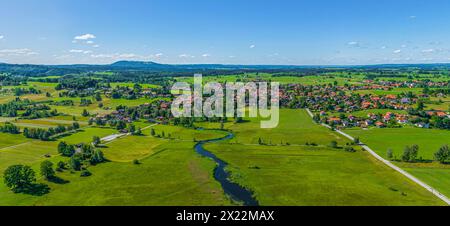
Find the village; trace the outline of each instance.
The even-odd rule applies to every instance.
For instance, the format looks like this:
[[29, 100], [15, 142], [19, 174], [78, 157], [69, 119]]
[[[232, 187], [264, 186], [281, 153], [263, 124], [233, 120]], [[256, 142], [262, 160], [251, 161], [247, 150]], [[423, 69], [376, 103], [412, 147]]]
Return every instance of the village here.
[[[311, 85], [307, 86], [299, 84], [289, 84], [282, 87], [280, 96], [281, 105], [288, 108], [308, 108], [316, 113], [315, 120], [337, 128], [362, 127], [362, 128], [375, 127], [381, 128], [390, 127], [392, 128], [404, 125], [410, 125], [421, 128], [427, 128], [434, 127], [444, 129], [450, 129], [450, 115], [448, 111], [430, 109], [425, 111], [425, 102], [430, 100], [430, 97], [440, 98], [444, 98], [449, 95], [445, 90], [438, 90], [440, 88], [449, 86], [449, 82], [415, 81], [395, 82], [366, 80], [361, 84], [356, 84], [340, 86], [336, 84], [318, 85]], [[415, 93], [411, 91], [400, 92], [397, 94], [388, 94], [399, 88], [406, 90], [421, 89], [422, 92]], [[373, 94], [373, 91], [385, 92], [386, 94]], [[358, 112], [358, 116], [352, 113]]]

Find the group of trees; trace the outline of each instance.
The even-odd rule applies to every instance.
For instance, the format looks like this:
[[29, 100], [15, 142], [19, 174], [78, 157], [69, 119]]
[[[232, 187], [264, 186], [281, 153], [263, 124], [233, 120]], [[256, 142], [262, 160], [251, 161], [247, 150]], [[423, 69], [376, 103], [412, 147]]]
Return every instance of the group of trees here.
[[73, 124], [66, 127], [61, 125], [56, 126], [58, 127], [46, 129], [38, 128], [24, 128], [23, 131], [23, 135], [28, 138], [35, 139], [39, 139], [45, 141], [46, 141], [50, 140], [52, 136], [63, 133], [69, 131], [76, 130], [80, 128], [80, 126], [78, 122], [74, 122]]
[[33, 119], [44, 118], [49, 117], [58, 116], [59, 114], [56, 109], [49, 111], [50, 109], [47, 105], [47, 108], [45, 109], [33, 108], [28, 108], [22, 113], [21, 118], [29, 119]]
[[41, 91], [36, 89], [32, 87], [26, 88], [17, 87], [13, 89], [14, 95], [16, 96], [20, 96], [28, 94], [40, 94], [41, 92]]
[[[405, 162], [415, 162], [418, 160], [419, 150], [419, 146], [417, 145], [414, 145], [410, 146], [406, 146], [401, 156], [401, 160]], [[439, 150], [434, 153], [434, 159], [439, 162], [443, 164], [448, 162], [449, 160], [450, 162], [450, 150], [448, 145], [444, 145], [438, 149]], [[389, 148], [387, 151], [387, 158], [391, 160], [395, 160], [396, 158], [392, 149]]]
[[[103, 152], [98, 149], [94, 149], [92, 145], [87, 144], [81, 144], [77, 146], [68, 144], [63, 141], [58, 144], [58, 153], [66, 157], [71, 157], [70, 166], [77, 166], [72, 168], [78, 170], [84, 160], [92, 164], [97, 164], [105, 161], [103, 154]], [[98, 137], [94, 137], [93, 140], [94, 140], [93, 145], [99, 145], [100, 142]]]
[[32, 168], [28, 166], [22, 165], [13, 165], [9, 167], [4, 171], [4, 177], [3, 175], [5, 185], [13, 191], [13, 192], [18, 193], [23, 192], [29, 189], [33, 184], [36, 180], [36, 174]]
[[11, 123], [8, 122], [6, 123], [2, 126], [0, 126], [0, 132], [5, 133], [15, 134], [19, 134], [20, 132], [20, 128]]

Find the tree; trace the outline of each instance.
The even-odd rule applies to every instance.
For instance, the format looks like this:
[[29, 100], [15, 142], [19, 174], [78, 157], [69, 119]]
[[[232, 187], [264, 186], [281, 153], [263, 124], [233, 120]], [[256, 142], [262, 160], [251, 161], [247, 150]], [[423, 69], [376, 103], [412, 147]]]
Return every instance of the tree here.
[[129, 124], [128, 127], [128, 132], [133, 134], [134, 133], [136, 129], [134, 124]]
[[79, 171], [81, 168], [81, 161], [79, 156], [73, 155], [70, 159], [69, 163], [71, 168], [74, 170]]
[[72, 125], [73, 129], [76, 130], [80, 128], [80, 124], [78, 122], [74, 122]]
[[360, 138], [359, 137], [355, 137], [354, 140], [355, 145], [356, 144], [360, 144]]
[[61, 172], [65, 169], [66, 169], [66, 163], [62, 162], [64, 161], [59, 161], [57, 164], [56, 171]]
[[55, 171], [53, 169], [53, 163], [47, 160], [45, 161], [43, 161], [40, 166], [40, 171], [41, 175], [47, 179], [47, 180], [52, 178], [55, 177]]
[[97, 149], [96, 149], [93, 154], [90, 160], [91, 164], [96, 164], [104, 162], [105, 160], [103, 153], [103, 152]]
[[338, 145], [337, 141], [331, 141], [329, 145], [331, 148], [337, 148], [338, 146]]
[[93, 136], [93, 140], [92, 144], [95, 146], [99, 145], [101, 143], [101, 139], [97, 136]]
[[387, 158], [391, 160], [395, 157], [393, 157], [393, 153], [392, 149], [388, 149], [387, 152]]
[[133, 133], [133, 135], [140, 136], [142, 135], [142, 131], [141, 128], [137, 127], [139, 128]]
[[151, 136], [155, 136], [156, 134], [155, 130], [152, 128], [151, 131]]
[[419, 100], [417, 103], [417, 110], [419, 110], [419, 111], [423, 110], [425, 106], [422, 100]]
[[417, 158], [419, 150], [419, 146], [417, 145], [413, 145], [411, 146], [406, 146], [402, 155], [402, 161], [407, 162], [413, 162], [417, 160]]
[[410, 160], [410, 158], [411, 148], [408, 146], [406, 146], [403, 153], [401, 159], [402, 157], [402, 161], [406, 162]]
[[82, 116], [84, 117], [88, 117], [90, 115], [88, 111], [85, 109], [83, 109]]
[[448, 145], [443, 145], [434, 155], [435, 159], [441, 163], [445, 163], [450, 157], [450, 151]]
[[62, 154], [63, 156], [70, 157], [75, 153], [75, 148], [71, 145], [69, 145], [65, 142], [63, 141], [58, 144], [58, 153]]
[[92, 175], [92, 173], [86, 169], [82, 171], [80, 175], [82, 177], [88, 177]]
[[258, 138], [258, 143], [259, 145], [263, 145], [263, 141], [261, 137]]
[[410, 162], [415, 162], [417, 159], [419, 150], [419, 146], [417, 145], [413, 145], [411, 148], [410, 158]]
[[21, 165], [15, 165], [8, 167], [4, 172], [4, 179], [5, 185], [9, 188], [14, 192], [18, 193], [31, 186], [36, 180], [35, 173], [31, 168], [32, 167]]
[[117, 130], [121, 130], [126, 128], [126, 123], [124, 121], [120, 120], [117, 122], [116, 128]]

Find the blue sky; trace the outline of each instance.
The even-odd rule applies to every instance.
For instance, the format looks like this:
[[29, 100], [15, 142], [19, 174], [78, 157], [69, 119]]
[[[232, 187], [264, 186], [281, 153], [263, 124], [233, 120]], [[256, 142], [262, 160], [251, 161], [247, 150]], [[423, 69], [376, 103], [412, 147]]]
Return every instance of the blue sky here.
[[305, 65], [339, 65], [397, 63], [419, 63], [450, 62], [450, 1], [444, 0], [425, 1], [421, 0], [372, 1], [356, 0], [325, 1], [263, 0], [140, 0], [0, 0], [0, 62], [49, 64], [110, 63], [119, 60], [148, 60], [165, 63], [282, 64]]

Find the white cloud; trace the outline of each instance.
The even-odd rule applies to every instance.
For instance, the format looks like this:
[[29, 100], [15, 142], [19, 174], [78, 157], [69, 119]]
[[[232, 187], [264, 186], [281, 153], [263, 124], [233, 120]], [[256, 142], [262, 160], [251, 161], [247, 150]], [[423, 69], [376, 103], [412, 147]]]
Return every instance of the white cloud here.
[[433, 49], [426, 49], [421, 51], [423, 52], [421, 53], [432, 53], [436, 51]]
[[94, 44], [94, 42], [90, 40], [90, 41], [85, 42], [88, 44]]
[[210, 57], [212, 55], [206, 53], [201, 56], [203, 57]]
[[73, 53], [78, 53], [89, 54], [93, 52], [89, 50], [81, 50], [73, 49], [68, 52]]
[[4, 36], [2, 35], [0, 35], [0, 40], [4, 39]]
[[150, 57], [146, 56], [142, 56], [137, 54], [131, 53], [117, 53], [113, 54], [91, 54], [90, 56], [91, 58], [102, 59], [109, 59], [114, 61], [123, 60], [149, 60]]
[[399, 49], [394, 51], [393, 52], [393, 53], [398, 54], [402, 52], [403, 51]]
[[34, 55], [38, 55], [38, 53], [26, 48], [21, 48], [23, 49], [6, 49], [0, 50], [0, 54], [5, 55]]
[[181, 54], [180, 53], [179, 58], [195, 58], [195, 56], [187, 54]]
[[382, 46], [381, 49], [386, 49], [387, 47], [386, 46]]
[[412, 19], [416, 19], [418, 17], [414, 15], [413, 15], [408, 18]]
[[348, 42], [348, 45], [353, 46], [358, 46], [359, 44], [359, 43], [355, 41], [350, 41], [352, 42]]
[[95, 35], [91, 34], [83, 34], [85, 35], [81, 35], [74, 37], [74, 40], [84, 40], [95, 39], [96, 37]]
[[162, 57], [163, 56], [165, 55], [162, 53], [156, 53], [158, 54], [153, 54], [148, 57], [151, 59], [158, 59]]
[[101, 47], [97, 44], [95, 45], [91, 46], [95, 48]]
[[248, 47], [251, 49], [252, 49], [256, 47], [257, 46], [253, 44]]
[[404, 44], [402, 46], [401, 44], [401, 48], [406, 48], [408, 46]]

